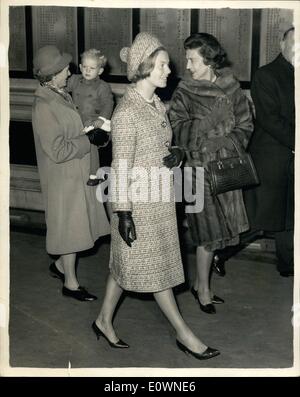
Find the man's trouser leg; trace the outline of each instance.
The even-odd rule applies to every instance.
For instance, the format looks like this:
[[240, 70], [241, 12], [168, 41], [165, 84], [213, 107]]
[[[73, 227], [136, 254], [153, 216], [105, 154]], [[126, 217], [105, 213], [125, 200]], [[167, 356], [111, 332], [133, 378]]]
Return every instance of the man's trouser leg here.
[[292, 230], [287, 230], [283, 231], [274, 233], [275, 239], [276, 250], [276, 254], [278, 259], [277, 270], [280, 272], [292, 272], [294, 269], [294, 243], [293, 245], [294, 231]]

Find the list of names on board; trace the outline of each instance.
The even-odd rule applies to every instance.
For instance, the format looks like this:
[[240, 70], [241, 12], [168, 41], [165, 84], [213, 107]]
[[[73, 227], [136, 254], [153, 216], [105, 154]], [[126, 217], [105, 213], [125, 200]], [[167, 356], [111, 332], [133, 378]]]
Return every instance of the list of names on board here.
[[58, 7], [46, 6], [44, 7], [32, 7], [32, 18], [33, 40], [33, 53], [35, 54], [38, 48], [50, 44], [56, 45], [61, 51], [70, 53], [72, 54], [74, 63], [77, 63], [77, 9], [70, 7]]
[[261, 26], [260, 43], [260, 66], [270, 62], [274, 60], [280, 51], [280, 40], [282, 39], [283, 33], [293, 25], [293, 11], [288, 9], [266, 9], [262, 10]]
[[198, 31], [212, 34], [216, 37], [227, 53], [229, 59], [232, 63], [232, 67], [237, 77], [238, 78], [243, 81], [249, 81], [251, 72], [251, 57], [252, 35], [252, 10], [244, 9], [201, 9], [199, 12], [199, 16]]
[[184, 40], [190, 35], [190, 10], [178, 9], [141, 9], [140, 18], [140, 31], [147, 31], [157, 36], [167, 50], [169, 54], [171, 62], [175, 68], [175, 72], [177, 76], [183, 76], [186, 66], [185, 52], [183, 45]]
[[26, 71], [27, 69], [26, 41], [25, 13], [25, 6], [15, 6], [13, 7], [9, 7], [9, 31], [10, 35], [9, 50], [9, 69], [16, 71]]
[[132, 42], [132, 13], [131, 9], [86, 8], [84, 11], [85, 41], [85, 49], [96, 48], [100, 50], [107, 57], [109, 66], [109, 73], [113, 75], [126, 75], [126, 63], [123, 63], [120, 58], [120, 51], [123, 47], [130, 46]]

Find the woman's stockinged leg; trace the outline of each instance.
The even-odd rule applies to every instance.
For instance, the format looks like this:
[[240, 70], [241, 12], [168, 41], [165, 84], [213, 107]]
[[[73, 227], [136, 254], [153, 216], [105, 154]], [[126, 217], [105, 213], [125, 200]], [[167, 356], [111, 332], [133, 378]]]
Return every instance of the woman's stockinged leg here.
[[200, 301], [204, 305], [211, 303], [211, 299], [209, 281], [210, 270], [213, 258], [213, 252], [208, 251], [202, 246], [198, 246], [196, 254], [196, 275], [194, 284], [194, 288], [198, 293]]
[[64, 273], [64, 269], [63, 265], [62, 256], [61, 256], [55, 261], [55, 265], [58, 270], [62, 273]]
[[63, 272], [65, 276], [65, 280], [64, 285], [67, 289], [74, 290], [78, 289], [79, 285], [76, 275], [75, 269], [76, 253], [70, 253], [72, 254], [68, 254], [62, 255], [59, 259], [60, 263], [61, 263], [63, 268]]
[[177, 339], [194, 352], [201, 353], [205, 351], [207, 347], [199, 338], [197, 338], [185, 322], [180, 313], [176, 302], [174, 296], [172, 289], [168, 289], [166, 290], [154, 293], [154, 297], [160, 308], [176, 331], [176, 335]]
[[117, 343], [119, 339], [116, 334], [113, 327], [112, 322], [113, 315], [118, 302], [123, 292], [123, 290], [110, 274], [107, 281], [105, 295], [101, 310], [96, 320], [96, 324], [100, 330], [104, 333], [111, 342]]

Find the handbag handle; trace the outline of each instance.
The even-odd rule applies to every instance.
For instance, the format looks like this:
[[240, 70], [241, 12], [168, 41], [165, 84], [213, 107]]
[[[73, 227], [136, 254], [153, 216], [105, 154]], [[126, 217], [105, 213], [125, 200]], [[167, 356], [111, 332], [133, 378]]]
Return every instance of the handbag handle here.
[[[225, 135], [225, 139], [226, 138], [230, 139], [233, 144], [234, 147], [239, 156], [242, 156], [243, 154], [241, 150], [240, 150], [238, 146], [232, 138], [227, 136], [227, 138]], [[218, 149], [216, 159], [220, 161], [221, 160], [219, 151]]]

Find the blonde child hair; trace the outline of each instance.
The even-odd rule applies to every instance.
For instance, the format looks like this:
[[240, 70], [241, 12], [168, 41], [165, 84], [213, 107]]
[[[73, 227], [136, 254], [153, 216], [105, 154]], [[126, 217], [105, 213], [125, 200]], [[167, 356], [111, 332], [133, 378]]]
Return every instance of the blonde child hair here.
[[104, 68], [107, 62], [107, 59], [105, 55], [101, 54], [101, 51], [93, 48], [85, 51], [81, 54], [81, 61], [82, 63], [85, 58], [92, 58], [96, 60], [97, 60], [99, 66], [103, 68]]

